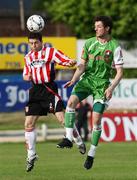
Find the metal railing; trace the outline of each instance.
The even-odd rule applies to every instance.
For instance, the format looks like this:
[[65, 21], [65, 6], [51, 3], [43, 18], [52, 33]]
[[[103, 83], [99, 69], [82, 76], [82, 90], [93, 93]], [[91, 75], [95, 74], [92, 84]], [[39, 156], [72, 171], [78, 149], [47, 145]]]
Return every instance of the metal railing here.
[[[41, 141], [52, 140], [61, 139], [65, 133], [65, 129], [61, 128], [52, 129], [48, 129], [47, 125], [46, 124], [42, 124], [40, 129], [39, 127], [37, 130], [37, 141]], [[4, 130], [0, 131], [0, 142], [25, 142], [25, 138], [24, 135], [25, 131], [23, 130]]]

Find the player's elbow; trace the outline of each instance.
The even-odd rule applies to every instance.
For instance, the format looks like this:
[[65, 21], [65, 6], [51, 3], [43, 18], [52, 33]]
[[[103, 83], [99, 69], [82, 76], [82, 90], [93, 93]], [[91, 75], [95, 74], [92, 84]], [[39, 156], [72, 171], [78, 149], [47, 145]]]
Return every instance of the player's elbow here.
[[79, 64], [77, 67], [79, 71], [83, 73], [85, 70], [85, 65], [83, 64]]
[[121, 78], [122, 80], [123, 76], [124, 73], [122, 68], [121, 71], [119, 73], [120, 78]]
[[123, 74], [123, 68], [118, 68], [117, 70], [117, 74], [120, 80], [121, 78], [122, 80], [123, 76], [124, 72]]

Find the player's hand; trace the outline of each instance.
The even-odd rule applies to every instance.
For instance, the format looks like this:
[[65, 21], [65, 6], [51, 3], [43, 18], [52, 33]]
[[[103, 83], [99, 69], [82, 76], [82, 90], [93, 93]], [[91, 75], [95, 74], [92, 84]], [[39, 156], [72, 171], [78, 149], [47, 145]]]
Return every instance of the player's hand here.
[[28, 74], [24, 76], [24, 80], [27, 81], [31, 81], [32, 80], [32, 76], [31, 73], [28, 73]]
[[109, 100], [113, 97], [112, 96], [113, 91], [110, 87], [106, 89], [105, 92], [105, 96], [107, 100]]
[[64, 88], [67, 88], [73, 85], [75, 83], [72, 81], [68, 81], [68, 82], [64, 84]]
[[70, 62], [69, 60], [68, 66], [71, 67], [75, 65], [76, 65], [77, 61], [75, 60], [71, 60]]
[[28, 73], [28, 80], [31, 81], [32, 79], [32, 74], [30, 73]]

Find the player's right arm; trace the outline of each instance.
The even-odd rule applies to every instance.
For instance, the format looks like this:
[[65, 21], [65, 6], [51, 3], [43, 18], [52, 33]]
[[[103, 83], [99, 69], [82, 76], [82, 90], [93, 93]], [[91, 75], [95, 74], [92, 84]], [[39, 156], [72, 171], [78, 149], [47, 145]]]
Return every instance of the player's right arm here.
[[83, 59], [82, 58], [78, 66], [77, 67], [77, 68], [71, 80], [67, 82], [64, 86], [64, 88], [70, 87], [72, 85], [79, 79], [81, 75], [85, 72], [86, 63], [87, 62]]
[[24, 58], [25, 63], [23, 71], [23, 80], [27, 81], [31, 81], [32, 79], [31, 69], [30, 68], [27, 64], [26, 58]]
[[56, 63], [63, 66], [71, 67], [75, 66], [77, 62], [76, 61], [76, 60], [71, 59], [68, 57], [61, 51], [54, 48], [51, 49], [54, 49], [54, 54], [53, 58]]

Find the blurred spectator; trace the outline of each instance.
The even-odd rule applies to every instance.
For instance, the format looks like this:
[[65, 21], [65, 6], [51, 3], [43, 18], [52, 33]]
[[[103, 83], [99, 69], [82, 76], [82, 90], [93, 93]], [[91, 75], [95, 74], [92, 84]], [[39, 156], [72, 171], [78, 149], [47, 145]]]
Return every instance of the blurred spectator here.
[[50, 42], [46, 42], [45, 44], [44, 42], [44, 47], [53, 47], [51, 43]]
[[[92, 109], [90, 105], [85, 98], [84, 100], [80, 102], [77, 106], [76, 111], [76, 126], [79, 132], [79, 133], [83, 138], [84, 141], [87, 141], [88, 139], [89, 130], [88, 127], [88, 120], [91, 119], [92, 111]], [[82, 129], [83, 131], [84, 134], [82, 135]]]

